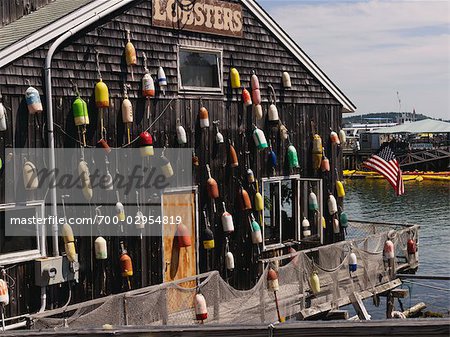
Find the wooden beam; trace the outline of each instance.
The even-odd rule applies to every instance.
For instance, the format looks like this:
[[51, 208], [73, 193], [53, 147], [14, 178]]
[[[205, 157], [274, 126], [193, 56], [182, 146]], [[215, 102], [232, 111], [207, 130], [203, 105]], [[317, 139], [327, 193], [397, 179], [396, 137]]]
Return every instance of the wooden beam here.
[[[362, 300], [363, 300], [372, 296], [376, 294], [380, 294], [393, 289], [401, 285], [402, 283], [400, 279], [395, 279], [391, 281], [377, 286], [376, 286], [374, 291], [370, 290], [365, 290], [358, 293]], [[312, 308], [305, 308], [299, 312], [300, 319], [307, 319], [333, 309], [334, 307], [331, 302], [327, 302]], [[344, 296], [339, 298], [336, 304], [340, 307], [347, 305], [351, 303], [349, 296]]]
[[349, 318], [349, 312], [346, 310], [333, 310], [329, 311], [325, 318], [325, 320], [348, 320]]
[[391, 291], [392, 296], [395, 298], [406, 298], [409, 294], [409, 290], [407, 289], [395, 289]]
[[360, 296], [357, 292], [353, 292], [350, 296], [351, 302], [357, 313], [359, 318], [362, 320], [370, 320], [371, 316], [368, 313]]
[[406, 317], [410, 317], [423, 310], [428, 306], [423, 302], [421, 302], [408, 309], [402, 312]]

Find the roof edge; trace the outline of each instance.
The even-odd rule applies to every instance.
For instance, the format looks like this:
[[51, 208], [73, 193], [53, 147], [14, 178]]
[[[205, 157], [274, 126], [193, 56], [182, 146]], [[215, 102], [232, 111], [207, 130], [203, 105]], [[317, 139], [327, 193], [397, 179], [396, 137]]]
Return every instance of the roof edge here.
[[241, 0], [242, 3], [268, 28], [285, 47], [290, 50], [290, 51], [319, 81], [342, 105], [342, 113], [350, 113], [355, 112], [356, 107], [345, 95], [327, 76], [297, 44], [276, 22], [255, 0]]

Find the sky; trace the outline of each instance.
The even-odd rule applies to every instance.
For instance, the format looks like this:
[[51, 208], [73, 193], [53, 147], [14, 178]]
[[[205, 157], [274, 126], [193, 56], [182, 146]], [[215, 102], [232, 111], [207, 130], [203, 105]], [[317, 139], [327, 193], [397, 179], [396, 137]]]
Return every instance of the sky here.
[[344, 93], [357, 107], [356, 114], [364, 114], [374, 112], [399, 111], [399, 97], [402, 111], [412, 111], [414, 107], [417, 112], [436, 118], [450, 119], [450, 1], [384, 1], [378, 0], [356, 1], [257, 0], [260, 4]]

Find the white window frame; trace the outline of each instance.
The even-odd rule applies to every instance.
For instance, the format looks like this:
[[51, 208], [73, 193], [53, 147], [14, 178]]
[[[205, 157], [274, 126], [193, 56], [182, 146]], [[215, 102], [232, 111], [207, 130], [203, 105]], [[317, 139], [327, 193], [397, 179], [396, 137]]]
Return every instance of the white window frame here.
[[[223, 49], [194, 46], [184, 45], [179, 45], [177, 52], [177, 61], [178, 83], [179, 91], [186, 93], [206, 93], [223, 94]], [[218, 75], [219, 87], [205, 87], [187, 86], [183, 86], [181, 75], [180, 51], [189, 51], [201, 53], [212, 53], [218, 55]]]
[[[265, 193], [265, 187], [272, 183], [277, 182], [279, 183], [279, 194], [281, 198], [281, 182], [284, 180], [291, 180], [297, 181], [297, 188], [296, 186], [297, 196], [296, 194], [297, 201], [294, 206], [295, 208], [293, 211], [296, 218], [295, 234], [294, 241], [299, 241], [300, 233], [300, 196], [300, 175], [292, 175], [288, 176], [281, 176], [266, 178], [262, 178], [262, 195], [264, 199]], [[263, 251], [273, 250], [285, 247], [287, 245], [282, 241], [282, 237], [281, 210], [281, 200], [280, 198], [279, 217], [280, 221], [279, 228], [280, 242], [266, 245], [265, 234], [265, 228], [264, 209], [263, 212], [263, 222], [261, 225], [262, 229], [263, 245]]]
[[[36, 235], [35, 235], [37, 246], [36, 244], [36, 249], [20, 251], [2, 254], [0, 254], [0, 265], [3, 266], [18, 263], [30, 261], [38, 258], [45, 257], [46, 253], [45, 251], [45, 247], [46, 227], [43, 220], [41, 225], [35, 224]], [[33, 201], [22, 204], [17, 204], [13, 203], [0, 205], [0, 211], [21, 210], [19, 209], [28, 208], [35, 209], [36, 218], [44, 219], [45, 213], [45, 201]]]

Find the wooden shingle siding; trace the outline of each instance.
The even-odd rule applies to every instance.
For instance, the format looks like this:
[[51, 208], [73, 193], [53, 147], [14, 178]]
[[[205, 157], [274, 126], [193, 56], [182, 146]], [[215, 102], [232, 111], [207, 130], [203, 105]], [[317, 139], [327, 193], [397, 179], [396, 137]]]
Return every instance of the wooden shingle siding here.
[[0, 27], [4, 26], [19, 19], [24, 16], [34, 11], [35, 11], [51, 2], [56, 0], [2, 0], [0, 3]]
[[[194, 168], [194, 182], [199, 185], [201, 211], [205, 205], [212, 215], [212, 208], [206, 196], [206, 162], [211, 165], [213, 175], [218, 182], [222, 198], [226, 201], [228, 210], [234, 215], [236, 232], [231, 236], [230, 247], [236, 259], [236, 268], [229, 278], [230, 284], [238, 288], [249, 288], [257, 279], [257, 267], [246, 217], [235, 208], [237, 184], [232, 177], [245, 177], [245, 151], [248, 146], [253, 170], [257, 178], [267, 177], [266, 155], [256, 151], [251, 132], [255, 119], [250, 108], [244, 111], [239, 92], [229, 90], [229, 70], [232, 64], [240, 71], [242, 85], [249, 87], [251, 72], [254, 68], [260, 81], [264, 112], [268, 109], [268, 85], [273, 84], [277, 95], [277, 105], [281, 118], [291, 133], [290, 137], [298, 152], [301, 168], [296, 172], [305, 177], [319, 177], [324, 179], [324, 195], [328, 190], [335, 192], [336, 167], [340, 167], [341, 151], [329, 143], [330, 128], [337, 131], [341, 123], [341, 105], [276, 39], [244, 8], [244, 34], [242, 39], [166, 29], [154, 28], [151, 24], [151, 1], [136, 1], [131, 7], [74, 36], [57, 51], [52, 62], [55, 143], [58, 148], [77, 146], [59, 130], [59, 126], [76, 138], [71, 109], [74, 94], [71, 89], [70, 79], [78, 85], [82, 97], [88, 101], [91, 124], [87, 132], [87, 143], [94, 146], [99, 138], [93, 88], [98, 78], [94, 52], [99, 51], [101, 74], [110, 91], [111, 104], [105, 116], [108, 142], [112, 147], [122, 146], [124, 141], [120, 110], [122, 98], [123, 80], [131, 84], [129, 95], [135, 109], [135, 123], [131, 126], [132, 138], [137, 137], [150, 123], [142, 116], [146, 102], [141, 96], [141, 78], [144, 74], [142, 52], [146, 52], [151, 73], [155, 79], [158, 66], [164, 66], [169, 84], [164, 98], [161, 94], [151, 101], [151, 120], [155, 119], [173, 97], [173, 113], [168, 112], [150, 131], [155, 138], [155, 147], [162, 147], [166, 129], [170, 146], [177, 147], [175, 128], [177, 115], [187, 132], [188, 143], [186, 147], [193, 147], [200, 158], [200, 168]], [[8, 113], [9, 129], [0, 135], [0, 155], [4, 159], [9, 147], [34, 147], [48, 144], [35, 130], [34, 121], [29, 118], [23, 96], [27, 87], [25, 79], [38, 89], [45, 107], [43, 68], [49, 44], [26, 55], [0, 70], [0, 90]], [[177, 47], [184, 44], [214, 47], [223, 50], [223, 95], [187, 95], [178, 92], [177, 73]], [[16, 279], [16, 291], [13, 296], [17, 304], [8, 306], [8, 316], [37, 310], [39, 305], [39, 289], [33, 286], [32, 263], [21, 265], [11, 270]], [[80, 282], [74, 286], [74, 302], [99, 296], [98, 284], [94, 280], [100, 277], [99, 265], [91, 265], [92, 243], [90, 238], [77, 238], [77, 246], [82, 269]], [[225, 138], [233, 141], [239, 157], [239, 167], [233, 171], [215, 152], [213, 120], [220, 120], [220, 129]], [[315, 123], [318, 132], [323, 138], [326, 154], [331, 163], [331, 173], [324, 175], [311, 169], [312, 130], [311, 121]], [[108, 238], [107, 293], [121, 291], [122, 281], [118, 267], [119, 237]], [[162, 280], [161, 238], [146, 237], [147, 255], [151, 267], [146, 276], [148, 283], [158, 283]], [[221, 205], [218, 212], [210, 217], [216, 240], [216, 248], [210, 257], [214, 267], [224, 273], [224, 256], [223, 233], [220, 221]], [[287, 142], [280, 141], [278, 132], [258, 120], [258, 125], [272, 141], [278, 160], [277, 175], [288, 174], [285, 164]], [[125, 29], [130, 29], [132, 41], [138, 53], [138, 65], [134, 67], [133, 82], [123, 55], [126, 38]], [[142, 286], [139, 270], [140, 243], [138, 238], [127, 238], [125, 242], [135, 265], [135, 275], [132, 279], [133, 287]], [[211, 127], [201, 131], [198, 124], [199, 96], [209, 111]], [[282, 71], [289, 71], [293, 89], [283, 90], [281, 80]], [[331, 242], [342, 237], [333, 237], [331, 220], [325, 207], [327, 223], [326, 241]], [[64, 304], [67, 294], [56, 289], [48, 289], [55, 301]], [[200, 248], [200, 271], [206, 271], [205, 251]], [[116, 196], [101, 196], [97, 203], [114, 201]], [[200, 234], [204, 226], [204, 220], [200, 215]], [[2, 191], [0, 203], [8, 201]], [[33, 299], [26, 306], [24, 298]], [[47, 119], [43, 111], [42, 123]], [[249, 188], [252, 199], [254, 192]]]

